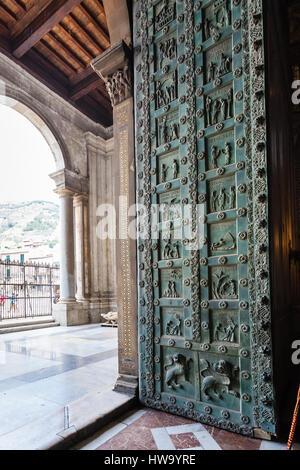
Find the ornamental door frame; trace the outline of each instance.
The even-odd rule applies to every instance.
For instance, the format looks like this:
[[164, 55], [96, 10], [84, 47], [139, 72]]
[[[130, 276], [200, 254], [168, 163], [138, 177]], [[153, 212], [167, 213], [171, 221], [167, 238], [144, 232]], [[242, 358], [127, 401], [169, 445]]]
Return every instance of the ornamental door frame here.
[[136, 130], [137, 201], [140, 206], [138, 213], [139, 363], [139, 390], [141, 402], [147, 406], [184, 416], [201, 422], [249, 436], [265, 436], [277, 433], [273, 385], [269, 261], [267, 146], [265, 106], [264, 27], [262, 0], [135, 0], [134, 5], [134, 47]]

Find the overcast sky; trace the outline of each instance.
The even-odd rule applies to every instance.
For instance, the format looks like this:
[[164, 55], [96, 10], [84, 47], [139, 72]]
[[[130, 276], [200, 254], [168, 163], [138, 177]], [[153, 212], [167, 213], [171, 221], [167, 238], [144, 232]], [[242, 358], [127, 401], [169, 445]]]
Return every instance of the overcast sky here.
[[41, 133], [36, 129], [32, 123], [19, 113], [8, 107], [0, 104], [0, 167], [1, 171], [0, 182], [0, 203], [11, 201], [22, 202], [34, 200], [41, 200], [50, 201], [58, 203], [58, 198], [53, 192], [55, 185], [48, 175], [55, 171], [54, 158], [47, 143]]

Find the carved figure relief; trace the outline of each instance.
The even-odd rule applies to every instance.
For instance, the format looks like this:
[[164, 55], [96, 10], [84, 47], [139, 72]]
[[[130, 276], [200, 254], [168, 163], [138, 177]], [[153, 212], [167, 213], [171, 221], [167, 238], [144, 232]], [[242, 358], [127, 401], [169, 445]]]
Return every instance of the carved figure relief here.
[[227, 274], [222, 271], [218, 271], [220, 272], [213, 273], [212, 277], [215, 279], [212, 283], [212, 290], [213, 298], [218, 300], [231, 298], [236, 300], [237, 296], [236, 281], [234, 280]]
[[214, 81], [217, 78], [219, 78], [228, 73], [231, 72], [232, 68], [232, 61], [231, 57], [227, 56], [222, 52], [220, 56], [219, 65], [215, 62], [211, 61], [208, 65], [208, 82]]
[[170, 320], [167, 322], [166, 329], [166, 335], [175, 336], [182, 336], [182, 330], [181, 332], [182, 326], [182, 321], [179, 314], [176, 313], [175, 316], [175, 320]]
[[215, 328], [214, 333], [214, 341], [218, 342], [222, 342], [235, 343], [235, 331], [237, 327], [232, 318], [227, 322], [226, 326], [220, 322], [218, 322]]
[[168, 388], [173, 390], [182, 389], [183, 385], [177, 381], [182, 378], [185, 382], [189, 382], [190, 367], [190, 363], [193, 362], [191, 358], [187, 359], [184, 355], [180, 354], [175, 354], [169, 357], [170, 363], [164, 366], [166, 373], [165, 381]]
[[179, 259], [179, 241], [177, 240], [173, 242], [171, 242], [171, 238], [165, 238], [164, 240], [165, 244], [163, 252], [163, 259], [167, 260], [170, 259]]
[[131, 86], [132, 86], [130, 69], [128, 64], [125, 64], [123, 70], [118, 70], [113, 74], [105, 78], [104, 79], [105, 84], [113, 106], [117, 105], [126, 99], [131, 95]]
[[231, 162], [232, 152], [232, 148], [230, 143], [226, 141], [224, 149], [220, 150], [216, 145], [213, 145], [211, 149], [211, 155], [212, 167], [216, 170], [219, 166], [218, 162], [219, 158], [222, 154], [225, 155], [225, 166], [229, 165]]
[[211, 251], [231, 251], [235, 249], [236, 247], [236, 241], [233, 235], [229, 232], [227, 232], [225, 236], [221, 238], [218, 242], [213, 243], [211, 247]]
[[161, 166], [161, 182], [164, 183], [165, 183], [167, 179], [167, 175], [169, 167], [165, 164], [163, 163]]
[[164, 145], [178, 139], [179, 138], [179, 134], [178, 130], [179, 128], [178, 124], [173, 121], [168, 121], [167, 116], [164, 116], [160, 123], [159, 124], [159, 145]]
[[[179, 177], [179, 165], [177, 160], [175, 159], [174, 158], [170, 166], [169, 167], [166, 163], [162, 163], [161, 166], [161, 182], [164, 183], [169, 179], [169, 180], [176, 179]], [[169, 174], [171, 174], [171, 178], [169, 177], [168, 179]]]
[[222, 152], [225, 156], [225, 164], [226, 166], [230, 164], [231, 163], [232, 149], [231, 144], [228, 142], [225, 143], [225, 147], [222, 151]]
[[208, 392], [213, 392], [214, 396], [221, 400], [223, 399], [223, 394], [227, 393], [235, 397], [239, 397], [238, 393], [232, 389], [232, 382], [234, 381], [235, 375], [238, 371], [238, 367], [233, 367], [230, 363], [224, 360], [221, 360], [215, 363], [210, 364], [206, 359], [200, 359], [200, 363], [203, 368], [200, 373], [203, 378], [202, 385], [202, 389], [204, 396], [206, 400], [213, 400], [212, 396]]
[[235, 186], [232, 186], [228, 189], [221, 185], [219, 191], [213, 189], [211, 194], [210, 201], [210, 209], [211, 213], [227, 210], [233, 210], [236, 205], [236, 191]]
[[162, 217], [162, 221], [164, 222], [171, 221], [177, 219], [181, 217], [181, 206], [180, 202], [181, 201], [176, 198], [175, 198], [170, 201], [170, 203], [164, 201], [161, 205]]
[[207, 40], [211, 38], [216, 40], [220, 37], [220, 32], [223, 28], [228, 27], [231, 23], [231, 12], [228, 4], [228, 0], [218, 0], [213, 3], [212, 8], [205, 20], [204, 31], [204, 39]]
[[168, 285], [163, 294], [163, 297], [170, 298], [178, 298], [179, 296], [176, 290], [176, 286], [175, 281], [168, 281]]
[[180, 270], [172, 270], [171, 273], [170, 278], [171, 276], [171, 280], [172, 279], [178, 280], [182, 278], [182, 274]]
[[231, 130], [225, 131], [224, 130], [206, 138], [207, 168], [209, 170], [220, 168], [233, 164], [235, 161], [235, 150], [234, 136]]
[[218, 160], [221, 154], [221, 151], [214, 145], [213, 147], [212, 145], [211, 151], [212, 165], [214, 169], [218, 168]]
[[206, 96], [206, 114], [207, 126], [215, 125], [233, 117], [232, 111], [233, 97], [233, 90], [230, 88], [226, 94], [226, 98], [222, 96], [212, 100], [211, 96]]
[[173, 37], [159, 43], [158, 48], [158, 69], [162, 69], [165, 63], [173, 60], [176, 59], [177, 55], [177, 44], [175, 38]]
[[177, 85], [177, 71], [175, 70], [166, 80], [162, 81], [160, 80], [156, 82], [156, 108], [158, 109], [169, 104], [173, 101], [178, 98]]
[[177, 179], [178, 178], [178, 174], [179, 168], [177, 160], [174, 159], [172, 165], [172, 167], [173, 179]]

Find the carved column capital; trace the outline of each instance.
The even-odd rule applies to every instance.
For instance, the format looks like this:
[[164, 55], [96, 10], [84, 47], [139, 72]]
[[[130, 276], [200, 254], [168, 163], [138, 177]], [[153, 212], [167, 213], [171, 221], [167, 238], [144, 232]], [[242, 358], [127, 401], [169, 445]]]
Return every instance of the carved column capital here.
[[72, 171], [67, 169], [63, 169], [49, 175], [52, 180], [56, 183], [56, 188], [55, 192], [59, 194], [68, 191], [73, 194], [88, 194], [89, 183], [88, 178], [81, 175]]
[[73, 206], [76, 207], [81, 206], [83, 204], [87, 204], [89, 199], [87, 194], [78, 194], [76, 193], [73, 198]]
[[132, 51], [123, 40], [111, 47], [102, 54], [94, 59], [90, 64], [95, 71], [104, 81], [113, 107], [132, 97], [133, 92], [132, 87], [132, 78], [131, 61]]

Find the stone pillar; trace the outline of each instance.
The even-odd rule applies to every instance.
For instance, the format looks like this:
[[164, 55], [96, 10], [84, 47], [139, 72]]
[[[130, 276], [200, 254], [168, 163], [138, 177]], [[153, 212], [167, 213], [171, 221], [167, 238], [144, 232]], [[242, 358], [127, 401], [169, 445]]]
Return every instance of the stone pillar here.
[[90, 307], [90, 320], [94, 323], [104, 321], [101, 315], [110, 311], [117, 311], [116, 300], [115, 251], [115, 239], [101, 239], [98, 235], [97, 229], [100, 218], [99, 208], [103, 208], [104, 206], [114, 204], [113, 196], [114, 192], [114, 180], [112, 172], [113, 150], [113, 138], [106, 141], [100, 137], [89, 132], [85, 134], [87, 146], [89, 175], [89, 201], [88, 205], [90, 232], [89, 233], [89, 253], [90, 275], [90, 293], [89, 297]]
[[[89, 250], [85, 244], [87, 237], [86, 233], [87, 229], [87, 213], [84, 208], [86, 204], [84, 201], [87, 197], [83, 195], [88, 193], [88, 182], [87, 178], [80, 176], [69, 170], [64, 169], [49, 175], [56, 182], [56, 188], [55, 192], [59, 195], [60, 201], [60, 239], [61, 249], [60, 272], [61, 279], [60, 286], [60, 302], [53, 306], [53, 316], [62, 326], [79, 325], [89, 323], [88, 311], [83, 302], [76, 301], [76, 297], [80, 300], [84, 299], [86, 286], [86, 271], [89, 264], [85, 264], [86, 254]], [[76, 212], [76, 251], [75, 253], [74, 228], [74, 202], [75, 200]]]
[[74, 241], [73, 218], [73, 194], [69, 189], [57, 190], [60, 200], [60, 238], [61, 248], [60, 271], [61, 282], [60, 285], [61, 292], [60, 293], [60, 300], [62, 303], [75, 302], [75, 290], [74, 267]]
[[79, 302], [88, 303], [89, 285], [88, 274], [88, 230], [87, 223], [88, 195], [76, 194], [73, 199], [75, 222], [75, 231], [76, 275], [76, 300]]
[[93, 61], [91, 65], [105, 82], [114, 110], [114, 159], [115, 197], [115, 205], [117, 216], [117, 239], [116, 244], [117, 274], [117, 296], [119, 335], [119, 376], [115, 388], [116, 390], [134, 394], [137, 392], [138, 374], [137, 349], [137, 288], [136, 255], [136, 241], [129, 238], [128, 233], [129, 220], [128, 213], [129, 207], [135, 203], [135, 173], [134, 150], [134, 123], [131, 70], [131, 51], [123, 40], [113, 46]]

